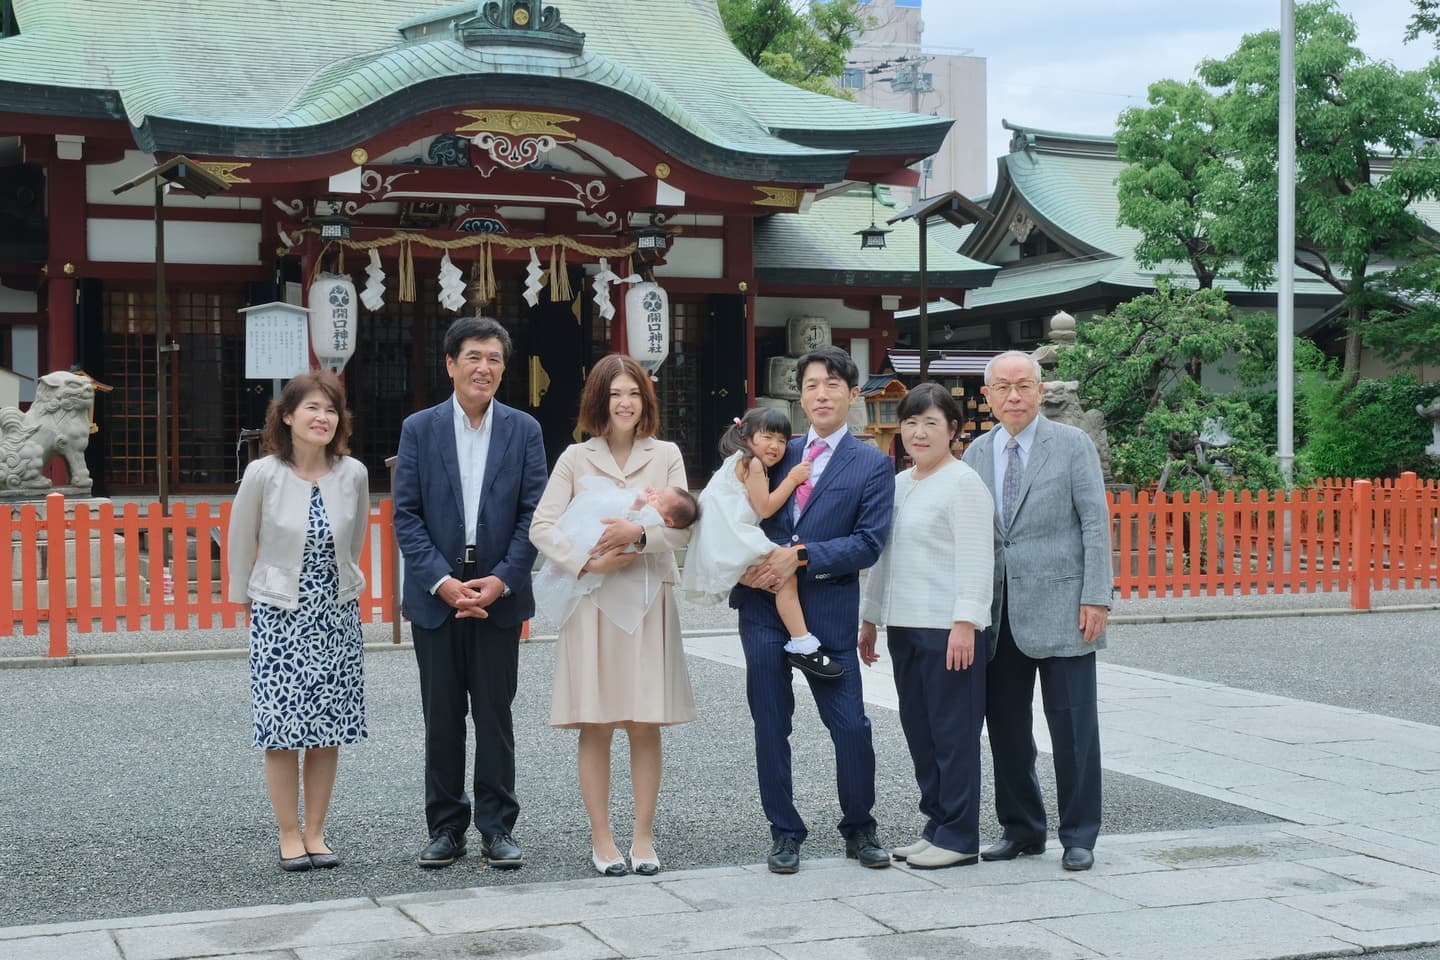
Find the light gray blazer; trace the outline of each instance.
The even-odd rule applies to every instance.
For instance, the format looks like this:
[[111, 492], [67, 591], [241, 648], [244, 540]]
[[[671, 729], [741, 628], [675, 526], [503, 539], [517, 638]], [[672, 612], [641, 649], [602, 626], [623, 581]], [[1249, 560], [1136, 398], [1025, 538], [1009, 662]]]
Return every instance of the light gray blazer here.
[[[1094, 644], [1085, 644], [1078, 624], [1080, 604], [1110, 607], [1113, 584], [1109, 511], [1098, 454], [1084, 431], [1039, 417], [1020, 491], [1018, 505], [1008, 531], [998, 508], [995, 517], [995, 575], [992, 622], [997, 625], [1009, 590], [1015, 594], [1008, 607], [1011, 631], [1019, 649], [1031, 658], [1082, 656], [1106, 645], [1103, 633]], [[1005, 435], [999, 424], [968, 447], [962, 459], [977, 471], [994, 498], [994, 461], [997, 435]], [[991, 656], [996, 641], [991, 630]]]
[[[249, 463], [231, 509], [227, 538], [228, 598], [233, 602], [242, 603], [253, 599], [282, 609], [297, 610], [312, 484], [300, 478], [277, 456], [269, 455]], [[364, 587], [364, 574], [358, 562], [369, 519], [368, 469], [359, 461], [348, 456], [335, 459], [332, 470], [317, 482], [334, 543], [338, 576], [337, 604], [356, 599]]]

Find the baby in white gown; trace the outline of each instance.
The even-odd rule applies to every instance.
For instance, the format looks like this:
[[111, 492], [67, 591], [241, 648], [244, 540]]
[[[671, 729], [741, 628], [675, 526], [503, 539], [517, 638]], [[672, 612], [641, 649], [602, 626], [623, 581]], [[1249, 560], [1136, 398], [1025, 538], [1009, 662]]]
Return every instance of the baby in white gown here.
[[[748, 567], [760, 563], [776, 546], [758, 524], [781, 509], [798, 486], [810, 477], [811, 465], [805, 462], [795, 465], [772, 492], [766, 471], [783, 459], [791, 428], [787, 414], [771, 408], [758, 408], [749, 411], [721, 438], [720, 451], [728, 456], [699, 496], [700, 517], [688, 549], [680, 583], [685, 599], [702, 604], [722, 603]], [[808, 630], [799, 599], [797, 579], [791, 575], [776, 592], [776, 608], [791, 638], [785, 645], [789, 664], [823, 680], [839, 677], [844, 670], [821, 651], [819, 640]]]
[[[582, 564], [604, 532], [606, 519], [621, 518], [645, 525], [662, 524], [674, 528], [686, 528], [695, 521], [698, 510], [695, 498], [681, 487], [649, 488], [638, 491], [621, 487], [601, 476], [586, 476], [579, 479], [580, 489], [557, 521], [554, 529], [569, 543], [569, 557], [576, 566]], [[537, 608], [559, 627], [571, 616], [583, 595], [589, 595], [603, 614], [625, 632], [634, 633], [660, 590], [661, 580], [650, 573], [647, 564], [639, 562], [608, 574], [586, 573], [577, 578], [553, 560], [547, 559], [533, 581], [532, 588]]]

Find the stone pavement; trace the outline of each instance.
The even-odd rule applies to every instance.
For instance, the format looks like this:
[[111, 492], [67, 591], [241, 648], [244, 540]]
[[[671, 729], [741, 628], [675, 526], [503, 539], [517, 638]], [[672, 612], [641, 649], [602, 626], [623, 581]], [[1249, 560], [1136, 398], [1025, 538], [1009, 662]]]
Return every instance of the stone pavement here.
[[[395, 960], [410, 958], [523, 957], [530, 958], [699, 957], [716, 960], [977, 957], [1067, 958], [1204, 958], [1208, 960], [1343, 955], [1440, 943], [1440, 727], [1102, 663], [1099, 670], [1105, 767], [1284, 818], [1284, 823], [1101, 837], [1093, 872], [1069, 875], [1059, 870], [1059, 849], [1013, 862], [924, 873], [902, 867], [870, 872], [842, 859], [807, 858], [798, 877], [772, 877], [761, 864], [662, 873], [657, 879], [586, 880], [0, 929], [0, 960], [176, 960], [205, 957], [232, 960]], [[739, 645], [733, 634], [687, 637], [690, 653], [733, 664]], [[867, 699], [878, 708], [894, 708], [894, 687], [883, 661], [865, 673]], [[1047, 744], [1042, 720], [1035, 734], [1043, 750]]]

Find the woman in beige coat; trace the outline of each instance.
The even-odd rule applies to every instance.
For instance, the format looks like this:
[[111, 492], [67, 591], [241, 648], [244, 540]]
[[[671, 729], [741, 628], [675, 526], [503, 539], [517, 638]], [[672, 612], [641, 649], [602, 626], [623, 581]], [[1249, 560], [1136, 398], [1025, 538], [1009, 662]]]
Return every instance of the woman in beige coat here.
[[654, 437], [659, 425], [659, 406], [649, 377], [633, 358], [613, 353], [599, 361], [589, 374], [580, 399], [579, 424], [592, 439], [566, 448], [558, 461], [531, 522], [530, 538], [540, 551], [576, 577], [586, 573], [606, 574], [640, 563], [662, 584], [637, 630], [629, 634], [611, 622], [587, 596], [560, 627], [552, 702], [551, 726], [579, 729], [578, 775], [592, 834], [592, 862], [599, 873], [615, 877], [627, 873], [609, 820], [610, 744], [616, 727], [625, 729], [629, 742], [634, 801], [634, 831], [629, 863], [636, 874], [650, 876], [660, 871], [652, 834], [661, 777], [661, 726], [692, 721], [697, 715], [683, 652], [679, 619], [671, 591], [679, 576], [673, 552], [687, 543], [690, 531], [659, 525], [645, 526], [619, 518], [609, 524], [588, 558], [576, 564], [555, 525], [586, 477], [602, 476], [627, 489], [688, 485], [679, 448]]

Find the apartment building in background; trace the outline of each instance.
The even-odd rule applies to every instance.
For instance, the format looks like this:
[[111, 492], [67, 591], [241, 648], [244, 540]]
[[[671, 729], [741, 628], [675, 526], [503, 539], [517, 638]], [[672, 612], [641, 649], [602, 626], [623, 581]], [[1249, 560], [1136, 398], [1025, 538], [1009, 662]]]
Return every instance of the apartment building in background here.
[[952, 118], [955, 122], [939, 151], [918, 166], [921, 177], [917, 195], [931, 197], [952, 189], [972, 198], [986, 193], [987, 169], [986, 60], [963, 50], [926, 47], [923, 0], [858, 0], [858, 9], [874, 23], [856, 42], [840, 82], [859, 102], [870, 106]]

